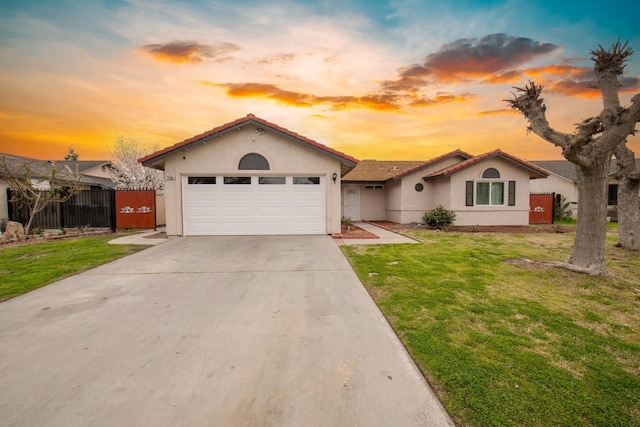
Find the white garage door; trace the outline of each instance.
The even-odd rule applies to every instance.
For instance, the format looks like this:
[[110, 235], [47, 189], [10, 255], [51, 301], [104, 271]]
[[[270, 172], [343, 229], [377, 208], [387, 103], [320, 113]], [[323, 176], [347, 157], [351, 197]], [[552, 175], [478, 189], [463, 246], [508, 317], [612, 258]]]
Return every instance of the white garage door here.
[[205, 235], [265, 235], [288, 234], [326, 234], [325, 178], [320, 176], [183, 176], [184, 212], [184, 228], [186, 236]]

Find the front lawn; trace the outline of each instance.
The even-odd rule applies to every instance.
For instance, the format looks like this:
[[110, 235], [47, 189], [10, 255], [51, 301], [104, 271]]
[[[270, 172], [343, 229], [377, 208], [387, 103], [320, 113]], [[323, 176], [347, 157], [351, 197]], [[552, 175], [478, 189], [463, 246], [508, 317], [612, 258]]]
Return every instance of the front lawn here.
[[422, 230], [406, 232], [423, 244], [404, 245], [342, 246], [343, 250], [368, 290], [456, 422], [462, 425], [481, 426], [639, 426], [640, 419], [640, 254], [613, 247], [616, 229], [612, 227], [607, 244], [608, 267], [616, 278], [600, 278], [542, 266], [528, 261], [558, 261], [567, 259], [572, 247], [574, 234], [542, 234], [450, 233]]
[[113, 245], [106, 243], [113, 238], [112, 236], [70, 238], [63, 240], [34, 243], [8, 247], [0, 247], [0, 302], [67, 277], [111, 261], [115, 259], [138, 251], [146, 247], [138, 245]]

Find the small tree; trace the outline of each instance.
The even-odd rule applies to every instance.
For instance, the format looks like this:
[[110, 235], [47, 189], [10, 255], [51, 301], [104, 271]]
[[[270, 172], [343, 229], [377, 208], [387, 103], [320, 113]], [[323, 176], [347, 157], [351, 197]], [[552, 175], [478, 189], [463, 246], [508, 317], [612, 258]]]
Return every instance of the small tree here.
[[[25, 159], [11, 161], [3, 155], [0, 170], [0, 176], [5, 180], [12, 191], [12, 198], [8, 201], [16, 203], [21, 207], [26, 206], [28, 213], [28, 217], [25, 226], [25, 234], [28, 234], [36, 214], [43, 210], [51, 203], [61, 203], [67, 201], [81, 189], [80, 174], [67, 168], [58, 166], [53, 162]], [[49, 190], [42, 190], [38, 188], [37, 184], [46, 182]]]
[[152, 190], [161, 191], [164, 187], [164, 176], [162, 171], [157, 170], [143, 166], [137, 160], [152, 151], [152, 148], [148, 149], [142, 145], [134, 138], [121, 136], [117, 138], [115, 142], [111, 160], [111, 170], [117, 189], [140, 190]]
[[429, 211], [425, 212], [422, 219], [425, 224], [430, 227], [434, 227], [440, 229], [446, 229], [454, 223], [456, 215], [455, 212], [445, 209], [440, 205], [435, 208]]
[[69, 150], [67, 154], [64, 158], [65, 161], [78, 161], [79, 156], [76, 152], [75, 154], [73, 147], [69, 147]]

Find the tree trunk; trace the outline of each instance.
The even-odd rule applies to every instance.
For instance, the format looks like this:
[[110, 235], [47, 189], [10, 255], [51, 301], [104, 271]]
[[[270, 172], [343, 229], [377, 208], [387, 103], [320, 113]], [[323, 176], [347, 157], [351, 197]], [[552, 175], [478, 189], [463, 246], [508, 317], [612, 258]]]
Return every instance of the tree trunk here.
[[618, 244], [622, 247], [634, 250], [640, 250], [640, 202], [639, 198], [640, 186], [639, 172], [636, 171], [635, 160], [635, 154], [625, 146], [621, 145], [617, 149], [615, 153], [618, 169], [616, 176], [619, 182], [618, 191]]
[[606, 219], [607, 181], [610, 164], [610, 157], [603, 159], [595, 159], [592, 165], [588, 167], [582, 166], [576, 166], [579, 197], [576, 234], [573, 251], [568, 263], [596, 274], [607, 274], [604, 255], [606, 232]]

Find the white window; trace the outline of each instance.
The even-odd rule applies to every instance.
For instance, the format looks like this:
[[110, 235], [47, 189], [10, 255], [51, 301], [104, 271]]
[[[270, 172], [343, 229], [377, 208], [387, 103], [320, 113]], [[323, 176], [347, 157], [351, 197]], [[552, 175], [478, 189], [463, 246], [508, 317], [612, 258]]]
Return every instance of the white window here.
[[504, 205], [504, 182], [477, 182], [476, 203], [478, 205]]

